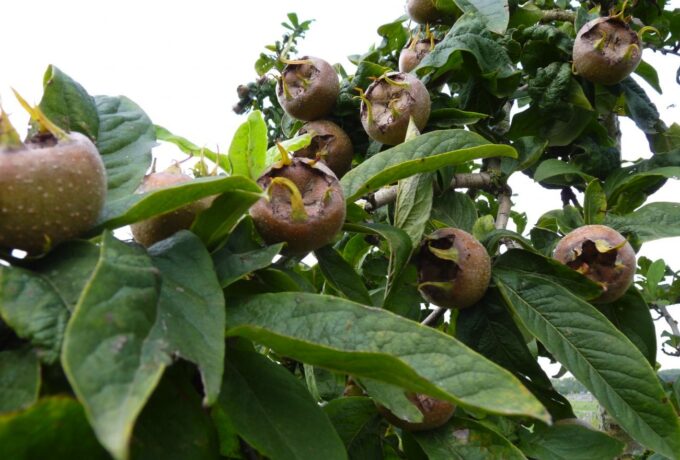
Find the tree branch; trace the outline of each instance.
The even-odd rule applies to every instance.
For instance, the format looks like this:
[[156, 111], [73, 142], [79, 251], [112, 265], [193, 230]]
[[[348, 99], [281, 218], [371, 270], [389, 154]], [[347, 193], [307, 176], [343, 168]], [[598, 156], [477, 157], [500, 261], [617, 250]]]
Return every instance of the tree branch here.
[[437, 307], [434, 311], [427, 316], [421, 323], [421, 324], [425, 325], [430, 326], [432, 325], [442, 317], [445, 313], [447, 309], [441, 307]]
[[512, 205], [511, 198], [511, 192], [509, 188], [507, 190], [500, 193], [498, 197], [499, 202], [497, 215], [495, 225], [497, 229], [505, 229], [508, 223], [511, 211]]
[[574, 22], [576, 18], [575, 12], [556, 9], [554, 10], [548, 10], [543, 12], [543, 16], [540, 20], [541, 23], [546, 23], [554, 21]]

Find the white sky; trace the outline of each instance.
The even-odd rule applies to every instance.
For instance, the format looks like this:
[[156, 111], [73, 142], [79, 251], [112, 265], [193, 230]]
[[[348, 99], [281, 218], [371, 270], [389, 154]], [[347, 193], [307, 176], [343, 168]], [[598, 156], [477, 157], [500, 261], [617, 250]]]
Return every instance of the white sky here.
[[[82, 84], [91, 94], [126, 95], [140, 105], [154, 122], [201, 145], [225, 152], [237, 127], [243, 120], [230, 110], [237, 101], [236, 86], [255, 80], [254, 62], [264, 46], [280, 38], [283, 29], [280, 25], [288, 12], [297, 12], [300, 20], [315, 19], [306, 39], [299, 44], [299, 53], [318, 56], [351, 69], [347, 55], [364, 52], [370, 44], [380, 42], [376, 27], [403, 15], [405, 0], [376, 0], [333, 2], [314, 0], [264, 0], [249, 2], [195, 0], [191, 1], [123, 0], [112, 2], [85, 0], [10, 0], [3, 3], [0, 19], [0, 43], [4, 44], [0, 66], [0, 97], [15, 126], [24, 127], [28, 118], [18, 106], [10, 91], [13, 86], [30, 102], [38, 103], [42, 92], [42, 77], [47, 65], [53, 64]], [[680, 121], [680, 88], [674, 81], [680, 57], [645, 54], [644, 58], [660, 70], [664, 95], [660, 96], [645, 85], [667, 124]], [[518, 197], [515, 209], [528, 213], [530, 225], [544, 212], [561, 206], [559, 192], [542, 189], [521, 174], [516, 174], [510, 183]], [[628, 119], [622, 123], [624, 157], [630, 160], [650, 155], [643, 135]], [[641, 253], [653, 259], [663, 258], [676, 269], [680, 269], [680, 238], [647, 243]], [[652, 198], [657, 201], [679, 201], [680, 185], [673, 181]], [[678, 367], [680, 362], [659, 353], [663, 367]], [[156, 154], [167, 155], [173, 149], [160, 149]], [[680, 307], [673, 306], [671, 311], [680, 318]], [[671, 5], [680, 8], [680, 0], [672, 0]]]

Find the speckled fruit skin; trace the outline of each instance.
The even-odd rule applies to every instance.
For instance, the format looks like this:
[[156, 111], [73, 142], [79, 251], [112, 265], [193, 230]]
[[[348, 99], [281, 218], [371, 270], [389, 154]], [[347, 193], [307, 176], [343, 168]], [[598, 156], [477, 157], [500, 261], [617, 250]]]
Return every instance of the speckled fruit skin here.
[[[432, 233], [425, 238], [419, 249], [418, 264], [418, 283], [450, 281], [452, 286], [449, 292], [430, 286], [419, 286], [419, 290], [424, 299], [433, 304], [445, 308], [466, 308], [472, 306], [484, 296], [490, 282], [491, 270], [490, 258], [485, 248], [470, 234], [462, 230], [454, 228], [443, 228]], [[440, 259], [433, 255], [428, 248], [428, 241], [449, 245], [452, 241], [452, 245], [458, 252], [459, 257], [456, 270], [452, 271], [453, 262]]]
[[[372, 106], [373, 120], [369, 122], [367, 104], [362, 100], [360, 111], [361, 121], [365, 131], [373, 139], [386, 145], [396, 145], [404, 141], [411, 115], [419, 131], [424, 128], [429, 118], [431, 107], [430, 97], [426, 87], [418, 78], [411, 74], [402, 72], [391, 72], [386, 74], [387, 78], [399, 83], [407, 83], [407, 87], [396, 86], [383, 78], [377, 80], [368, 87], [365, 94]], [[395, 117], [389, 105], [400, 113]]]
[[420, 24], [424, 24], [437, 22], [440, 18], [441, 14], [435, 7], [433, 0], [408, 0], [406, 8], [408, 14], [411, 19]]
[[318, 153], [324, 149], [328, 153], [320, 160], [329, 167], [339, 179], [351, 168], [354, 151], [350, 138], [340, 126], [328, 120], [318, 120], [306, 123], [299, 131], [299, 135], [311, 132], [317, 133], [312, 138], [311, 145], [295, 152], [295, 156], [304, 157], [312, 159], [316, 159]]
[[105, 168], [99, 153], [90, 139], [78, 133], [69, 133], [67, 139], [57, 142], [53, 137], [46, 141], [28, 142], [25, 148], [16, 150], [0, 149], [0, 247], [20, 249], [32, 254], [39, 254], [63, 241], [77, 237], [94, 226], [100, 215], [106, 198], [107, 184]]
[[293, 255], [302, 255], [326, 245], [332, 242], [344, 223], [346, 212], [344, 197], [340, 184], [333, 172], [322, 163], [304, 158], [293, 158], [289, 165], [275, 165], [266, 170], [257, 182], [263, 189], [267, 189], [274, 177], [284, 177], [294, 182], [302, 194], [304, 205], [309, 218], [305, 221], [295, 222], [291, 218], [290, 192], [283, 186], [273, 185], [271, 200], [261, 199], [251, 207], [250, 213], [257, 230], [266, 242], [270, 244], [285, 242], [284, 252]]
[[429, 54], [432, 48], [432, 42], [428, 39], [423, 39], [416, 42], [415, 46], [409, 46], [405, 48], [400, 52], [399, 61], [399, 71], [407, 73], [412, 71], [416, 67], [417, 67], [426, 55]]
[[[206, 209], [211, 205], [213, 198], [209, 197], [194, 202], [170, 212], [142, 221], [132, 224], [131, 228], [134, 239], [143, 246], [148, 247], [171, 236], [179, 230], [189, 229], [198, 213]], [[143, 193], [192, 181], [192, 177], [180, 173], [158, 172], [147, 175], [137, 193]]]
[[378, 405], [378, 410], [391, 424], [407, 431], [425, 431], [438, 428], [447, 423], [453, 415], [455, 411], [455, 406], [447, 401], [443, 401], [421, 394], [407, 393], [407, 398], [416, 405], [418, 409], [423, 415], [423, 421], [415, 423], [403, 420], [399, 418], [383, 406]]
[[[638, 35], [623, 21], [616, 17], [600, 17], [588, 22], [578, 31], [573, 48], [573, 57], [574, 69], [577, 74], [590, 81], [606, 85], [612, 85], [620, 82], [632, 73], [638, 65], [641, 59], [641, 45]], [[604, 36], [606, 36], [605, 45], [599, 50], [595, 43]], [[624, 58], [630, 44], [637, 45], [637, 49], [631, 50], [630, 58]]]
[[583, 244], [588, 240], [592, 241], [603, 240], [612, 246], [617, 246], [625, 242], [623, 246], [617, 250], [616, 262], [619, 268], [608, 267], [600, 268], [596, 267], [585, 275], [592, 280], [603, 285], [606, 290], [594, 302], [607, 303], [616, 300], [624, 294], [632, 283], [636, 267], [636, 258], [634, 250], [621, 234], [609, 227], [602, 225], [587, 225], [578, 228], [569, 233], [559, 241], [554, 251], [553, 257], [564, 264], [574, 261]]
[[[287, 64], [282, 73], [282, 79], [286, 81], [286, 85], [291, 95], [290, 99], [286, 96], [281, 79], [277, 86], [277, 99], [285, 111], [294, 118], [305, 121], [312, 121], [323, 117], [331, 112], [339, 93], [339, 81], [337, 73], [329, 63], [322, 59], [316, 57], [304, 56], [299, 61], [307, 60], [312, 62], [303, 64]], [[304, 84], [301, 77], [307, 78], [308, 83]]]

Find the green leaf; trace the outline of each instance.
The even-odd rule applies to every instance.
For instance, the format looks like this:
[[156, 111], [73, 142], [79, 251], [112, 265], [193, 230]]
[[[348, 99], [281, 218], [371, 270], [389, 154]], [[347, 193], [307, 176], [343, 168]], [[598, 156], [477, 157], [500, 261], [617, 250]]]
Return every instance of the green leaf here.
[[414, 438], [427, 455], [429, 460], [448, 460], [452, 459], [477, 460], [493, 459], [516, 460], [526, 460], [522, 452], [507, 439], [495, 431], [479, 423], [469, 419], [454, 417], [448, 424], [441, 428], [433, 431], [412, 433]]
[[645, 92], [630, 76], [620, 83], [622, 89], [625, 97], [627, 112], [630, 117], [642, 131], [648, 134], [653, 134], [659, 132], [660, 114]]
[[40, 383], [40, 368], [38, 359], [34, 352], [27, 348], [22, 349], [0, 351], [0, 414], [19, 411], [32, 405], [37, 401]]
[[402, 388], [369, 378], [362, 378], [360, 381], [366, 392], [374, 402], [383, 406], [399, 418], [412, 423], [418, 423], [423, 421], [423, 414], [414, 403], [407, 398], [406, 394]]
[[522, 427], [519, 432], [521, 449], [527, 455], [538, 460], [597, 460], [618, 458], [625, 446], [622, 442], [602, 432], [576, 424], [566, 424], [547, 426], [535, 424], [532, 432]]
[[347, 455], [341, 440], [326, 415], [315, 402], [302, 384], [285, 369], [257, 353], [230, 348], [225, 366], [225, 377], [218, 403], [224, 412], [230, 418], [240, 437], [266, 456], [276, 460], [298, 459], [305, 460], [313, 458], [326, 459], [346, 459]]
[[231, 182], [231, 188], [224, 192], [213, 201], [212, 205], [197, 216], [191, 227], [191, 231], [198, 235], [209, 249], [213, 249], [220, 246], [221, 242], [231, 233], [241, 219], [246, 215], [249, 208], [263, 196], [258, 186], [258, 192], [251, 182], [239, 185], [238, 181], [244, 178], [240, 176], [233, 176]]
[[641, 77], [654, 89], [660, 94], [662, 94], [662, 90], [660, 85], [658, 73], [654, 67], [645, 61], [641, 60], [634, 72]]
[[282, 249], [284, 243], [280, 243], [263, 248], [239, 253], [235, 253], [229, 248], [223, 248], [213, 254], [213, 259], [216, 273], [222, 287], [222, 289], [246, 275], [254, 271], [268, 267], [272, 262], [274, 258]]
[[451, 130], [440, 130], [427, 133], [376, 154], [348, 172], [340, 181], [347, 201], [350, 202], [385, 185], [417, 173], [434, 171], [444, 166], [455, 165], [478, 159], [501, 156], [516, 158], [517, 153], [511, 146], [490, 144], [483, 137], [469, 131], [455, 129]]
[[[535, 273], [514, 270], [510, 267], [503, 269], [495, 268], [494, 278], [508, 306], [522, 321], [524, 325], [553, 355], [559, 362], [593, 393], [600, 403], [619, 424], [636, 440], [647, 447], [670, 456], [680, 456], [680, 423], [653, 370], [645, 358], [633, 344], [591, 305], [577, 297], [539, 272]], [[606, 349], [601, 348], [603, 343], [607, 344]]]
[[333, 400], [326, 404], [323, 408], [334, 426], [336, 431], [342, 440], [351, 459], [363, 459], [368, 460], [381, 458], [382, 453], [381, 425], [382, 417], [378, 414], [374, 403], [370, 398], [362, 397], [348, 397]]
[[256, 110], [249, 114], [246, 121], [236, 130], [229, 149], [228, 157], [231, 164], [231, 173], [235, 175], [242, 175], [250, 178], [256, 180], [265, 169], [265, 158], [267, 147], [267, 127], [260, 111]]
[[47, 363], [51, 363], [58, 359], [69, 314], [68, 308], [48, 280], [43, 277], [28, 270], [17, 267], [9, 267], [0, 265], [0, 314], [4, 322], [11, 327], [18, 336], [27, 340], [35, 347], [40, 358]]
[[602, 224], [605, 219], [607, 208], [607, 199], [599, 180], [592, 180], [586, 188], [583, 209], [585, 224], [589, 225], [594, 224]]
[[348, 299], [366, 305], [372, 305], [371, 297], [363, 281], [359, 275], [345, 259], [330, 245], [318, 249], [313, 252], [316, 257], [322, 274], [331, 287], [340, 293]]
[[651, 315], [649, 307], [639, 292], [632, 286], [624, 295], [613, 303], [598, 305], [598, 309], [636, 346], [647, 360], [652, 367], [656, 366], [656, 359], [657, 347], [656, 332], [653, 319]]
[[140, 107], [126, 97], [95, 96], [95, 102], [99, 119], [99, 131], [96, 138], [96, 146], [102, 157], [106, 170], [108, 187], [107, 200], [107, 207], [114, 206], [117, 200], [126, 198], [136, 190], [140, 184], [144, 175], [151, 164], [151, 149], [155, 146], [156, 142], [154, 127], [150, 120]]
[[468, 125], [474, 124], [483, 119], [488, 118], [487, 114], [463, 110], [455, 108], [444, 108], [432, 110], [428, 122], [428, 126], [440, 129], [446, 129]]
[[554, 389], [550, 380], [532, 354], [527, 346], [524, 336], [507, 310], [497, 289], [489, 288], [483, 299], [472, 308], [463, 309], [459, 313], [456, 322], [456, 337], [468, 346], [514, 374], [542, 403], [548, 410], [554, 419], [575, 417], [569, 402]]
[[133, 423], [158, 382], [169, 358], [163, 351], [164, 344], [150, 340], [156, 320], [161, 287], [161, 282], [158, 270], [140, 247], [126, 245], [114, 239], [110, 233], [105, 233], [101, 248], [100, 260], [74, 311], [66, 330], [61, 359], [65, 374], [78, 398], [83, 404], [89, 420], [102, 445], [118, 460], [128, 458], [128, 447]]
[[431, 212], [433, 199], [433, 183], [434, 175], [431, 173], [417, 174], [399, 181], [397, 187], [397, 194], [394, 215], [394, 226], [403, 230], [408, 234], [414, 247], [418, 245], [421, 239]]
[[[286, 140], [278, 142], [289, 152], [293, 152], [304, 148], [310, 145], [312, 136], [308, 133]], [[269, 167], [275, 162], [280, 160], [280, 153], [276, 145], [267, 150], [265, 158], [265, 167]]]
[[131, 449], [131, 459], [136, 460], [154, 459], [173, 460], [220, 460], [216, 430], [209, 415], [201, 405], [201, 399], [191, 382], [191, 374], [181, 367], [173, 366], [166, 373], [141, 413], [135, 426]]
[[501, 169], [504, 174], [509, 175], [516, 171], [522, 171], [532, 166], [539, 161], [543, 153], [548, 145], [548, 141], [533, 136], [519, 137], [512, 144], [517, 150], [520, 156], [516, 159], [504, 158], [501, 161]]
[[83, 408], [77, 401], [69, 397], [49, 397], [40, 400], [27, 411], [0, 416], [0, 458], [15, 460], [36, 460], [40, 459], [63, 460], [85, 459], [92, 460], [107, 460], [111, 458], [99, 444], [87, 422]]
[[94, 141], [99, 135], [99, 117], [94, 99], [82, 86], [55, 66], [49, 65], [45, 73], [43, 79], [44, 92], [39, 107], [48, 118], [58, 126], [67, 131], [74, 131], [82, 133]]
[[[209, 196], [230, 192], [235, 193], [237, 199], [258, 199], [262, 196], [262, 192], [258, 185], [249, 179], [242, 176], [217, 176], [200, 178], [177, 185], [140, 194], [133, 194], [107, 205], [94, 232], [99, 231], [104, 228], [117, 228], [177, 209], [185, 205]], [[201, 229], [200, 234], [206, 233], [211, 238], [212, 232]]]
[[432, 208], [431, 216], [436, 222], [438, 227], [440, 222], [442, 225], [451, 227], [458, 228], [470, 233], [474, 224], [477, 220], [478, 216], [476, 207], [473, 200], [466, 194], [452, 190], [448, 190], [442, 194], [435, 196]]
[[680, 236], [680, 204], [671, 202], [655, 202], [644, 206], [629, 214], [620, 216], [614, 214], [608, 213], [604, 223], [622, 233], [634, 233], [638, 238], [641, 243], [663, 238]]
[[313, 365], [386, 382], [406, 389], [493, 413], [524, 415], [542, 419], [547, 417], [545, 410], [531, 394], [508, 372], [469, 349], [448, 335], [383, 310], [367, 307], [338, 298], [304, 293], [278, 293], [254, 296], [237, 300], [227, 311], [227, 336], [243, 336], [262, 343], [282, 354]]
[[[665, 166], [654, 168], [646, 169], [644, 164], [640, 164], [617, 171], [608, 177], [605, 183], [605, 191], [607, 192], [609, 205], [610, 209], [617, 214], [625, 214], [630, 212], [646, 201], [648, 196], [659, 189], [666, 179], [676, 178], [680, 178], [680, 166]], [[654, 157], [656, 159], [660, 157], [671, 156], [671, 154], [661, 154]]]
[[385, 291], [385, 298], [388, 298], [394, 285], [394, 281], [405, 267], [410, 258], [413, 247], [409, 236], [402, 230], [387, 224], [373, 223], [365, 224], [346, 224], [342, 227], [344, 231], [370, 234], [377, 235], [386, 240], [390, 251], [389, 266], [387, 272], [387, 285]]
[[536, 182], [544, 182], [549, 184], [562, 185], [567, 185], [576, 183], [591, 182], [594, 178], [584, 173], [576, 166], [557, 159], [547, 159], [539, 164], [535, 172], [533, 177]]
[[225, 348], [223, 333], [225, 325], [225, 309], [224, 296], [214, 270], [211, 256], [197, 237], [189, 231], [180, 231], [173, 236], [154, 245], [149, 250], [153, 264], [162, 274], [162, 282], [156, 323], [163, 327], [156, 327], [148, 340], [165, 343], [166, 351], [196, 364], [201, 373], [203, 386], [205, 393], [204, 403], [209, 406], [217, 399], [222, 379]]
[[489, 30], [502, 36], [505, 32], [509, 21], [509, 6], [506, 0], [499, 1], [489, 0], [455, 0], [456, 5], [465, 13], [472, 13], [481, 18]]
[[200, 147], [183, 137], [174, 134], [165, 128], [158, 125], [154, 125], [155, 133], [157, 140], [170, 143], [178, 147], [182, 152], [192, 156], [200, 157], [202, 155], [212, 161], [228, 173], [232, 170], [227, 155], [220, 154], [204, 147]]

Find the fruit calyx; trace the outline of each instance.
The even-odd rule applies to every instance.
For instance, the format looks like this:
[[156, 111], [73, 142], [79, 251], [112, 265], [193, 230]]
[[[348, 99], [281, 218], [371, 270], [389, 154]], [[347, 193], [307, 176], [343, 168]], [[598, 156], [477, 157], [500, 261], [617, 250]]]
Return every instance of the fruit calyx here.
[[316, 120], [305, 124], [299, 130], [298, 134], [311, 134], [311, 140], [310, 145], [295, 152], [295, 156], [304, 157], [320, 161], [327, 165], [335, 174], [339, 178], [343, 176], [351, 167], [354, 151], [351, 140], [345, 131], [338, 125], [328, 120]]
[[294, 60], [281, 59], [286, 65], [282, 71], [277, 87], [277, 98], [283, 109], [292, 117], [306, 121], [311, 121], [327, 115], [332, 109], [339, 93], [339, 80], [335, 69], [327, 62], [320, 58], [305, 56]]

